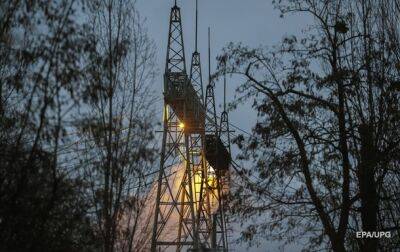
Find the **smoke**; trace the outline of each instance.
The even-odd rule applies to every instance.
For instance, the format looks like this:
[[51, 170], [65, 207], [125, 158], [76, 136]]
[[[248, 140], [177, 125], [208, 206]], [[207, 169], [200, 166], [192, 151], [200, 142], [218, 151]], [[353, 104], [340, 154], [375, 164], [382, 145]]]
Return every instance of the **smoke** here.
[[[149, 251], [151, 246], [152, 233], [157, 193], [158, 182], [156, 179], [151, 186], [150, 190], [144, 199], [143, 209], [141, 211], [136, 222], [128, 221], [129, 212], [124, 214], [122, 224], [123, 222], [122, 229], [127, 229], [128, 224], [131, 231], [136, 224], [132, 241], [133, 251]], [[174, 207], [170, 205], [160, 204], [160, 213], [166, 220], [163, 230], [159, 236], [159, 240], [166, 241], [173, 241], [177, 240], [179, 229], [179, 205]], [[167, 175], [168, 183], [170, 187], [162, 195], [160, 202], [172, 202], [172, 196], [180, 201], [183, 190], [180, 190], [181, 183], [185, 174], [185, 164], [179, 164], [172, 167]], [[210, 209], [212, 214], [216, 212], [218, 208], [218, 193], [216, 187], [216, 177], [211, 167], [210, 169], [207, 185], [210, 198], [209, 203]], [[201, 173], [195, 173], [193, 177], [192, 186], [193, 193], [195, 194], [195, 216], [197, 216], [197, 211], [199, 203]], [[187, 231], [185, 227], [181, 232]], [[188, 185], [185, 189], [188, 190]]]

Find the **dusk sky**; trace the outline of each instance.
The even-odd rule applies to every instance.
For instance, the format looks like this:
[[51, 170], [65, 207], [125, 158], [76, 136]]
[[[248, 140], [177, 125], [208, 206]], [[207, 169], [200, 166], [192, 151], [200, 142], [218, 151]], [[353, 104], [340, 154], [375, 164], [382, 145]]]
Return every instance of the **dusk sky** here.
[[[400, 0], [307, 0], [37, 0], [33, 1], [1, 0], [0, 5], [0, 251], [101, 251], [105, 252], [174, 251], [295, 252], [308, 251], [397, 251], [400, 246], [400, 59]], [[201, 79], [204, 97], [200, 97]], [[199, 54], [202, 75], [200, 79]]]
[[[217, 62], [215, 58], [229, 42], [240, 42], [251, 47], [266, 46], [270, 47], [277, 44], [284, 35], [299, 34], [306, 24], [305, 17], [288, 16], [282, 19], [278, 10], [274, 9], [271, 1], [263, 0], [199, 0], [199, 23], [198, 32], [203, 74], [203, 81], [207, 80], [206, 76], [208, 67], [207, 52], [207, 28], [211, 27], [211, 71], [215, 70]], [[138, 0], [138, 8], [142, 16], [146, 18], [146, 22], [149, 35], [155, 41], [157, 49], [157, 60], [160, 73], [155, 84], [162, 88], [162, 72], [165, 67], [165, 62], [168, 32], [168, 25], [170, 10], [173, 5], [173, 0]], [[189, 69], [191, 56], [194, 49], [195, 28], [195, 0], [181, 0], [177, 2], [181, 9], [183, 24], [184, 42], [187, 68]], [[249, 131], [255, 120], [255, 114], [244, 106], [230, 113], [230, 119], [231, 123]], [[234, 91], [241, 81], [239, 77], [228, 78], [227, 90], [227, 101], [233, 99]], [[216, 84], [216, 104], [221, 105], [223, 101], [223, 86], [222, 81]], [[218, 115], [222, 110], [217, 108]], [[162, 110], [160, 108], [160, 119]]]
[[[272, 1], [264, 0], [199, 0], [199, 21], [198, 32], [203, 74], [203, 81], [207, 79], [208, 60], [207, 55], [207, 28], [211, 27], [211, 71], [215, 70], [217, 62], [215, 58], [229, 42], [239, 42], [252, 47], [266, 46], [271, 47], [275, 45], [286, 35], [299, 35], [307, 24], [307, 16], [287, 16], [282, 19], [278, 10], [273, 7]], [[157, 63], [160, 71], [155, 84], [159, 93], [161, 102], [162, 78], [162, 72], [165, 67], [165, 62], [168, 32], [168, 25], [170, 10], [174, 3], [170, 0], [138, 0], [138, 9], [142, 17], [146, 18], [146, 24], [150, 37], [155, 41], [157, 49]], [[184, 41], [187, 69], [190, 69], [190, 63], [191, 55], [194, 49], [195, 31], [195, 0], [182, 0], [177, 2], [181, 10], [183, 25]], [[230, 112], [230, 122], [235, 125], [249, 132], [256, 121], [256, 113], [248, 105], [239, 107], [234, 111]], [[235, 89], [241, 82], [241, 78], [233, 76], [227, 79], [227, 101], [232, 101]], [[261, 241], [260, 247], [252, 247], [247, 251], [278, 251], [279, 244], [273, 244]], [[223, 85], [221, 80], [216, 86], [216, 94], [217, 114], [220, 114], [223, 100]], [[236, 251], [242, 251], [246, 249], [246, 244], [238, 245], [233, 243], [230, 248]], [[300, 251], [300, 246], [285, 247], [283, 251]], [[237, 236], [240, 227], [236, 226], [233, 238]], [[161, 121], [161, 105], [160, 101], [159, 117]], [[204, 86], [208, 83], [204, 82]], [[255, 221], [263, 221], [259, 219]], [[234, 147], [233, 152], [236, 152]]]

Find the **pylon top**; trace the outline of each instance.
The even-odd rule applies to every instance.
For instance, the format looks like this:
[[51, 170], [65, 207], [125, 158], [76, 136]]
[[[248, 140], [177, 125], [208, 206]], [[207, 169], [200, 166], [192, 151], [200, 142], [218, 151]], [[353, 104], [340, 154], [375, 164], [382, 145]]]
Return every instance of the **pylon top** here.
[[226, 62], [224, 62], [224, 88], [223, 107], [225, 113], [226, 111]]

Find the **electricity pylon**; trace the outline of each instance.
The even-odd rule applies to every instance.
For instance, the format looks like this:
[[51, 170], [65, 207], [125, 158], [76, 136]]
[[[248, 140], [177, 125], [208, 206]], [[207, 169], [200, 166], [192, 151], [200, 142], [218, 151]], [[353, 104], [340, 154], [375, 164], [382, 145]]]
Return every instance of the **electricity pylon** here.
[[222, 199], [223, 178], [220, 174], [225, 174], [228, 169], [229, 171], [230, 154], [228, 153], [219, 137], [219, 129], [217, 121], [215, 101], [215, 83], [211, 75], [211, 57], [210, 34], [210, 28], [208, 28], [208, 84], [206, 89], [206, 93], [204, 105], [206, 110], [205, 135], [206, 140], [205, 149], [206, 147], [207, 167], [207, 171], [213, 171], [216, 181], [214, 185], [213, 195], [217, 202], [218, 208], [212, 213], [211, 247], [218, 251], [226, 251], [227, 249], [226, 228], [224, 215], [223, 211], [224, 211]]
[[[175, 3], [171, 10], [169, 28], [168, 42], [165, 73], [164, 78], [163, 140], [160, 161], [160, 169], [158, 179], [156, 200], [151, 249], [152, 251], [163, 250], [173, 247], [179, 252], [185, 245], [197, 249], [198, 247], [198, 238], [195, 226], [195, 203], [192, 183], [193, 179], [193, 171], [191, 165], [191, 153], [189, 139], [189, 130], [201, 127], [202, 121], [200, 117], [194, 117], [194, 111], [202, 111], [196, 107], [202, 104], [195, 99], [189, 102], [187, 94], [191, 93], [192, 95], [196, 96], [196, 92], [189, 86], [189, 80], [186, 72], [186, 68], [182, 28], [182, 22], [180, 9]], [[169, 177], [171, 169], [184, 163], [185, 170], [180, 182], [176, 184], [171, 183]], [[165, 227], [172, 221], [178, 222], [178, 227], [173, 230]], [[172, 216], [176, 217], [180, 220], [172, 220]], [[177, 185], [179, 189], [172, 188]]]
[[[224, 67], [223, 86], [224, 84], [223, 91], [224, 98], [223, 101], [223, 111], [221, 114], [219, 133], [219, 137], [221, 140], [226, 150], [231, 154], [230, 139], [230, 133], [231, 133], [229, 125], [229, 117], [226, 106], [226, 61]], [[224, 226], [225, 236], [225, 240], [227, 240], [227, 231], [228, 233], [227, 226], [228, 218], [225, 214], [225, 207], [226, 209], [225, 201], [228, 191], [229, 193], [230, 179], [230, 174], [229, 169], [219, 174], [219, 180], [221, 184], [221, 189], [222, 193], [219, 197], [221, 209], [221, 218]]]
[[[215, 119], [211, 142], [207, 135], [206, 110], [203, 104], [203, 90], [201, 72], [200, 54], [197, 50], [197, 1], [196, 5], [196, 31], [195, 52], [193, 52], [189, 78], [186, 71], [181, 12], [175, 1], [175, 5], [172, 7], [170, 16], [166, 65], [164, 79], [163, 139], [160, 160], [160, 169], [157, 184], [157, 190], [151, 247], [151, 251], [170, 250], [179, 251], [183, 250], [202, 251], [206, 249], [210, 251], [224, 251], [226, 247], [226, 239], [220, 239], [224, 227], [218, 213], [224, 209], [220, 205], [219, 197], [221, 188], [216, 175], [218, 170], [221, 166], [224, 155], [220, 155], [219, 150], [223, 145], [218, 136], [218, 127]], [[182, 177], [174, 177], [180, 181], [171, 181], [171, 175], [177, 167], [185, 167]], [[212, 94], [215, 118], [215, 98]], [[212, 204], [214, 200], [215, 207], [214, 212]], [[171, 228], [171, 224], [175, 224], [176, 228]]]
[[[197, 134], [191, 134], [191, 143], [193, 143], [193, 149], [198, 150], [193, 155], [193, 164], [195, 176], [194, 186], [196, 203], [196, 231], [198, 235], [201, 248], [212, 248], [211, 238], [212, 240], [212, 190], [210, 187], [210, 183], [212, 186], [212, 175], [205, 157], [205, 128], [203, 127], [202, 131]], [[201, 65], [200, 54], [198, 51], [198, 1], [196, 0], [195, 31], [195, 50], [192, 55], [190, 78], [191, 83], [194, 89], [197, 93], [197, 96], [203, 104], [203, 87]], [[200, 107], [204, 110], [204, 107]]]
[[190, 77], [191, 83], [193, 87], [201, 101], [203, 101], [203, 89], [202, 76], [201, 65], [200, 54], [198, 51], [198, 1], [196, 0], [196, 4], [195, 25], [195, 50], [192, 55], [191, 68], [190, 73]]

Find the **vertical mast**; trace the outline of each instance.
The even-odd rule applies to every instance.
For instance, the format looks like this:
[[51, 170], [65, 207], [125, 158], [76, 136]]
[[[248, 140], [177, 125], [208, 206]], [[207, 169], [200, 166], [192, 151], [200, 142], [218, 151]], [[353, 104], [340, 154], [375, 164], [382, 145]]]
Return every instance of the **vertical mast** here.
[[210, 27], [208, 27], [208, 71], [209, 85], [211, 85], [211, 54], [210, 50], [211, 52], [210, 47]]
[[190, 80], [193, 87], [201, 101], [203, 103], [204, 98], [203, 89], [202, 76], [201, 65], [200, 54], [198, 51], [198, 1], [196, 0], [195, 29], [195, 50], [192, 55], [191, 67], [190, 72]]
[[224, 70], [224, 95], [223, 106], [223, 110], [226, 111], [226, 63], [225, 61]]
[[206, 124], [206, 134], [211, 134], [215, 132], [216, 133], [218, 132], [217, 121], [215, 104], [214, 85], [211, 75], [211, 65], [210, 32], [210, 28], [208, 28], [208, 84], [206, 89], [206, 93], [205, 106], [207, 115]]
[[199, 51], [198, 50], [198, 0], [196, 0], [196, 14], [195, 29], [195, 52]]

